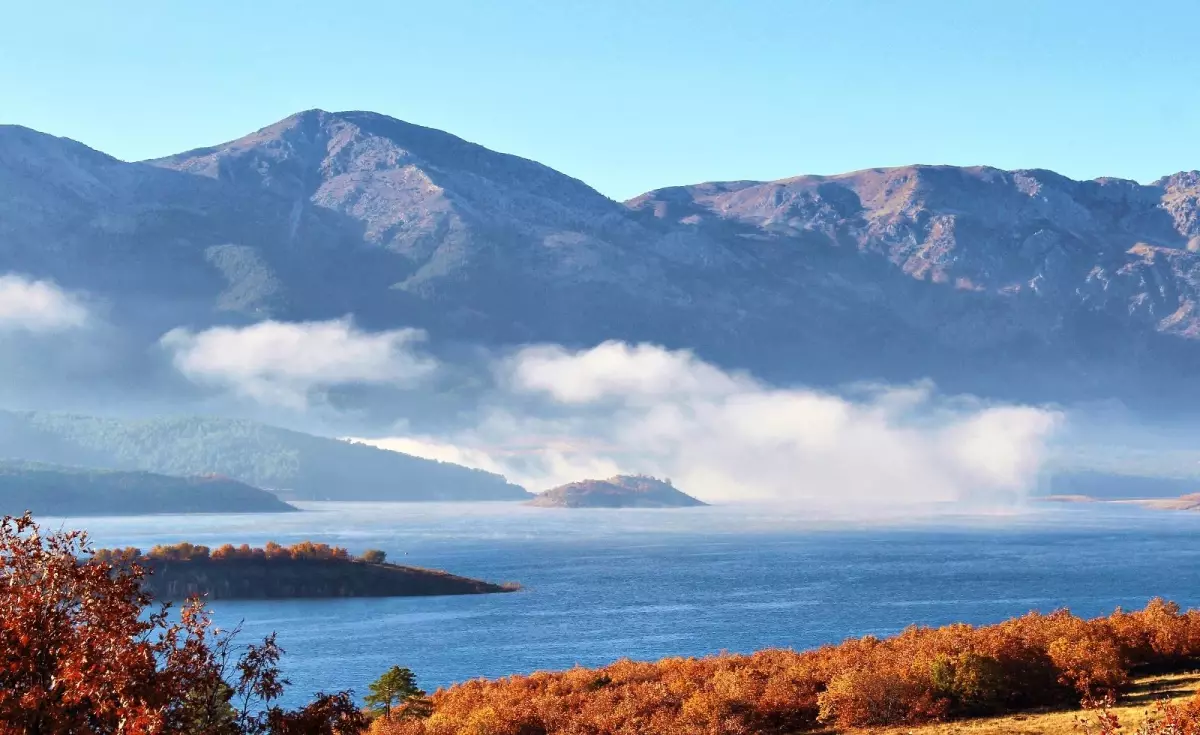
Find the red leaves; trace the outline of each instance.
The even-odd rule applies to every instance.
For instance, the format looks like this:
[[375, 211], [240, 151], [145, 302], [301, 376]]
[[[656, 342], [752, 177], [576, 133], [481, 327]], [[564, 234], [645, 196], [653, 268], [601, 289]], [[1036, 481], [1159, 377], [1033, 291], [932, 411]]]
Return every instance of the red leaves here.
[[[231, 646], [232, 636], [217, 633], [203, 604], [194, 598], [181, 609], [177, 622], [172, 622], [166, 607], [152, 609], [142, 584], [146, 572], [135, 549], [92, 555], [83, 532], [41, 533], [30, 516], [0, 520], [0, 735], [27, 733], [42, 735], [157, 735], [165, 733], [295, 735], [339, 735], [361, 731], [366, 724], [347, 693], [323, 696], [301, 710], [290, 712], [272, 705], [287, 683], [276, 668], [281, 651], [272, 636], [234, 661]], [[206, 548], [183, 544], [166, 551], [191, 558], [209, 553]], [[236, 670], [238, 679], [231, 684], [225, 678]], [[239, 696], [240, 711], [231, 704]]]

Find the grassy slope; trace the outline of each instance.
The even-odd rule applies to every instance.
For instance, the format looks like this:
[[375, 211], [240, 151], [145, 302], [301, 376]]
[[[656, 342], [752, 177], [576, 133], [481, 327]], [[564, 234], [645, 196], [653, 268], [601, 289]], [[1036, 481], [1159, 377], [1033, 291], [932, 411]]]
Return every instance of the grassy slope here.
[[[1080, 735], [1082, 731], [1077, 723], [1082, 711], [1076, 710], [1020, 714], [924, 726], [875, 729], [868, 731], [882, 735]], [[1190, 673], [1149, 677], [1137, 680], [1115, 710], [1126, 732], [1131, 732], [1152, 713], [1156, 702], [1162, 699], [1187, 700], [1200, 688], [1200, 673]]]

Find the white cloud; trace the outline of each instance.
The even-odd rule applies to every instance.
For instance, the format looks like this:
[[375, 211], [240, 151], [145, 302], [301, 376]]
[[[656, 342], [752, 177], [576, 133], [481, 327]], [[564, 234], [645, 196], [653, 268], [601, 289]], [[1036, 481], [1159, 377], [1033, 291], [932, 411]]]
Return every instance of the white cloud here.
[[84, 326], [88, 320], [88, 310], [77, 297], [65, 291], [51, 281], [30, 279], [16, 274], [0, 275], [0, 331], [22, 331], [38, 333], [63, 331]]
[[339, 385], [360, 384], [409, 385], [431, 372], [435, 366], [433, 359], [416, 353], [414, 346], [425, 338], [421, 330], [407, 329], [372, 333], [358, 330], [349, 319], [319, 322], [290, 323], [267, 321], [244, 327], [217, 327], [196, 333], [176, 328], [162, 337], [161, 344], [172, 352], [175, 367], [193, 382], [223, 387], [263, 403], [303, 409], [314, 394]]
[[730, 374], [683, 351], [670, 351], [656, 346], [609, 343], [577, 352], [543, 346], [527, 348], [498, 365], [503, 390], [477, 426], [450, 436], [381, 440], [379, 445], [497, 471], [536, 491], [570, 480], [637, 471], [671, 478], [679, 488], [710, 501], [749, 500], [803, 502], [869, 511], [872, 507], [955, 501], [1005, 502], [1021, 496], [1036, 479], [1047, 440], [1060, 420], [1057, 413], [1039, 408], [940, 399], [929, 386], [879, 387], [851, 398], [813, 390], [773, 388], [743, 374]]
[[518, 390], [547, 393], [562, 403], [583, 404], [616, 395], [626, 400], [636, 400], [642, 397], [657, 399], [672, 395], [702, 395], [726, 393], [752, 383], [748, 378], [731, 375], [697, 359], [688, 351], [669, 352], [653, 345], [641, 344], [632, 346], [625, 343], [609, 341], [587, 351], [571, 353], [559, 346], [535, 346], [524, 349], [505, 366], [511, 375], [512, 383]]

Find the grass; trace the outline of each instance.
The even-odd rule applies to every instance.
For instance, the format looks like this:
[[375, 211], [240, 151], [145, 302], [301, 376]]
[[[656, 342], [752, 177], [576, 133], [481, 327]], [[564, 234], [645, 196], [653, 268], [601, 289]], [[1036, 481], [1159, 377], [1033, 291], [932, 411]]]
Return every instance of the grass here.
[[[859, 731], [875, 735], [1082, 735], [1078, 719], [1084, 712], [1076, 708], [1070, 710], [1034, 712], [914, 727], [884, 728]], [[1191, 672], [1138, 678], [1113, 710], [1118, 716], [1125, 731], [1133, 731], [1152, 714], [1156, 702], [1163, 700], [1181, 701], [1191, 698], [1200, 687], [1200, 672]]]

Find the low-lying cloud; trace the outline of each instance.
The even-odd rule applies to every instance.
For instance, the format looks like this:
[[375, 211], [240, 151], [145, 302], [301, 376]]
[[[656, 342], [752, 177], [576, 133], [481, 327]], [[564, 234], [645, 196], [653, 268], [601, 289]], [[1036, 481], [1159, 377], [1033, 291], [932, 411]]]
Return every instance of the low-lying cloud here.
[[348, 319], [318, 322], [289, 323], [268, 321], [242, 327], [217, 327], [198, 332], [176, 328], [162, 337], [161, 345], [172, 353], [173, 364], [185, 377], [196, 383], [226, 389], [264, 404], [300, 408], [332, 388], [345, 385], [411, 385], [435, 369], [435, 360], [419, 353], [416, 348], [426, 335], [415, 328], [370, 333], [360, 330]]
[[88, 309], [78, 297], [64, 290], [51, 281], [31, 279], [22, 275], [9, 273], [0, 276], [0, 332], [18, 331], [32, 333], [58, 332], [83, 327], [88, 321]]
[[680, 488], [707, 501], [795, 501], [868, 510], [875, 506], [962, 501], [1005, 502], [1023, 495], [1037, 479], [1047, 440], [1060, 420], [1056, 412], [1035, 407], [985, 404], [976, 401], [938, 397], [931, 386], [877, 387], [840, 395], [815, 390], [771, 387], [746, 374], [725, 371], [684, 351], [613, 342], [575, 352], [555, 346], [531, 346], [496, 364], [497, 390], [475, 425], [451, 435], [402, 437], [373, 441], [379, 446], [497, 471], [535, 491], [575, 479], [639, 472], [668, 477]]

